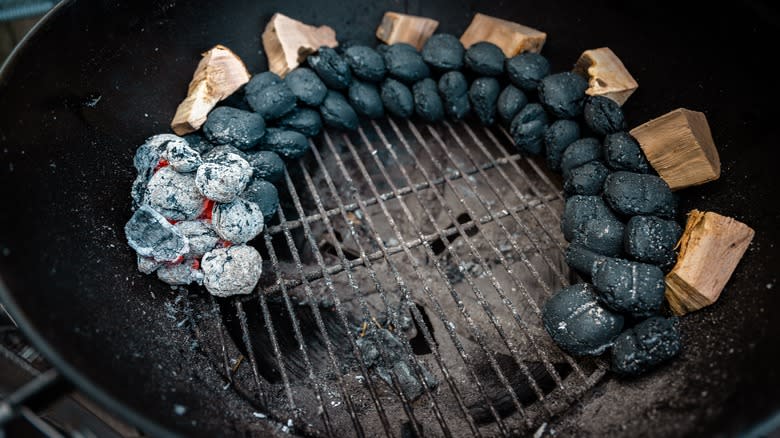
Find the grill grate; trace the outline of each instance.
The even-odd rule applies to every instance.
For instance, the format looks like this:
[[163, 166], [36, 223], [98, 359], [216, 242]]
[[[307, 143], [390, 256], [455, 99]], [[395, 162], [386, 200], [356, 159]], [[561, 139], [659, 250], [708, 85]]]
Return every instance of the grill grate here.
[[[557, 287], [569, 284], [559, 224], [563, 200], [559, 189], [535, 162], [507, 151], [514, 150], [507, 132], [461, 123], [432, 126], [388, 119], [367, 122], [354, 134], [324, 132], [320, 144], [312, 144], [312, 161], [294, 164], [285, 175], [287, 193], [281, 195], [291, 203], [278, 211], [278, 224], [269, 226], [262, 241], [269, 263], [260, 286], [265, 293], [231, 299], [227, 307], [212, 299], [215, 312], [232, 308], [240, 335], [230, 336], [248, 360], [253, 388], [233, 377], [237, 365], [232, 365], [223, 323], [213, 326], [219, 333], [221, 368], [234, 388], [253, 395], [281, 423], [292, 417], [308, 434], [373, 436], [380, 428], [388, 437], [406, 434], [456, 436], [509, 435], [531, 430], [569, 405], [606, 372], [601, 360], [575, 360], [554, 347], [541, 329], [541, 305]], [[403, 342], [404, 354], [424, 391], [417, 401], [409, 400], [396, 373], [390, 372], [391, 386], [386, 385], [366, 363], [357, 341], [370, 323], [379, 326], [378, 317], [384, 315], [384, 327], [400, 331], [401, 319], [408, 311], [417, 332], [411, 342]], [[438, 388], [425, 382], [427, 369], [438, 379]], [[278, 374], [272, 384], [267, 377], [269, 362]], [[388, 353], [380, 343], [379, 354], [386, 359]]]

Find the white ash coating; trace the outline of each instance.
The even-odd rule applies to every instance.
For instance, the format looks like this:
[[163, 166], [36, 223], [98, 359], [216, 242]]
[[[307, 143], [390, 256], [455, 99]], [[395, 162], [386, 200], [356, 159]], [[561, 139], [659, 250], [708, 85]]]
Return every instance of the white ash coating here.
[[190, 173], [179, 173], [168, 165], [159, 169], [152, 177], [147, 186], [144, 201], [168, 219], [180, 221], [194, 219], [201, 213], [205, 199], [195, 186], [195, 177]]
[[236, 198], [233, 202], [222, 204], [215, 204], [212, 211], [212, 223], [217, 234], [225, 240], [234, 243], [245, 243], [257, 236], [263, 230], [264, 222], [264, 215], [262, 210], [256, 203], [248, 201], [242, 198]]
[[229, 153], [225, 153], [218, 162], [208, 162], [201, 165], [196, 172], [195, 181], [198, 190], [206, 197], [217, 202], [227, 203], [232, 201], [237, 195], [243, 191], [250, 180], [252, 175], [252, 170], [251, 165], [237, 154]]
[[178, 142], [169, 142], [165, 150], [162, 155], [162, 158], [168, 161], [170, 167], [179, 172], [185, 173], [194, 171], [202, 164], [202, 160], [200, 154], [186, 143]]
[[145, 142], [138, 148], [134, 157], [134, 166], [139, 173], [143, 173], [151, 171], [155, 168], [157, 164], [169, 145], [179, 145], [189, 147], [186, 140], [178, 136], [171, 134], [159, 134], [151, 137], [147, 138]]
[[225, 248], [217, 248], [204, 255], [201, 264], [204, 275], [204, 285], [211, 294], [220, 297], [226, 297], [239, 294], [248, 294], [252, 292], [258, 281], [262, 272], [262, 260], [260, 254], [255, 248], [245, 245], [235, 245]]
[[139, 255], [137, 257], [137, 262], [138, 270], [145, 274], [150, 274], [156, 271], [163, 263], [158, 262], [152, 258], [148, 257], [144, 257]]
[[190, 248], [189, 252], [185, 254], [185, 258], [199, 258], [216, 247], [219, 241], [219, 237], [210, 222], [206, 220], [194, 220], [190, 221], [182, 221], [174, 224], [188, 239]]
[[201, 284], [203, 283], [204, 275], [202, 270], [193, 267], [194, 259], [186, 259], [182, 262], [177, 264], [163, 264], [157, 271], [157, 275], [160, 280], [171, 285], [187, 285], [192, 283]]
[[166, 262], [174, 261], [189, 251], [189, 244], [187, 239], [179, 229], [169, 223], [167, 219], [148, 205], [143, 205], [136, 211], [125, 226], [125, 233], [129, 244], [140, 256], [153, 258], [157, 261]]

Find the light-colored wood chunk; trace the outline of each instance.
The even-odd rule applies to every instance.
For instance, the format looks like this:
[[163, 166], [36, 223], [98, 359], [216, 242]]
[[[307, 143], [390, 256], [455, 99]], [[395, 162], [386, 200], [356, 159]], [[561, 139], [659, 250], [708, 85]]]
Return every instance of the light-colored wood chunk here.
[[702, 184], [719, 178], [721, 166], [717, 149], [714, 143], [706, 117], [703, 113], [680, 108], [661, 116], [631, 130], [630, 133], [636, 138], [650, 163], [662, 179], [674, 190]]
[[666, 288], [665, 295], [674, 314], [680, 315], [700, 309], [713, 303], [717, 300], [754, 236], [754, 230], [745, 224], [734, 219], [711, 212], [693, 210], [689, 213], [685, 230], [679, 242], [680, 252], [676, 265], [665, 278]]
[[622, 106], [638, 87], [638, 84], [615, 53], [607, 47], [584, 51], [575, 64], [574, 72], [586, 77], [589, 81], [589, 88], [585, 91], [589, 95], [599, 95], [610, 98]]
[[283, 77], [302, 63], [308, 55], [315, 53], [321, 46], [334, 47], [338, 45], [335, 32], [330, 26], [323, 26], [317, 27], [306, 24], [276, 12], [268, 23], [262, 35], [262, 40], [269, 66], [269, 70]]
[[377, 38], [387, 44], [402, 43], [407, 43], [421, 50], [426, 41], [428, 40], [438, 26], [439, 22], [429, 18], [403, 14], [395, 12], [386, 12], [381, 22], [376, 31]]
[[523, 52], [540, 53], [546, 40], [546, 33], [524, 25], [479, 13], [476, 13], [469, 26], [459, 39], [467, 50], [473, 44], [484, 41], [490, 42], [501, 48], [507, 58], [512, 57]]
[[170, 126], [176, 134], [183, 135], [196, 131], [205, 123], [208, 113], [217, 103], [230, 95], [250, 80], [250, 75], [244, 63], [238, 56], [225, 46], [218, 45], [203, 54], [189, 85], [187, 97], [179, 105]]

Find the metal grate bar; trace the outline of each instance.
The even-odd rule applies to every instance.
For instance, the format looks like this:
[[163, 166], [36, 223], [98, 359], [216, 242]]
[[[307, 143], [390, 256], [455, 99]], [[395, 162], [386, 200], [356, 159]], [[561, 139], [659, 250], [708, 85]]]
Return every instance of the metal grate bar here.
[[266, 299], [265, 294], [259, 294], [258, 300], [266, 323], [268, 333], [277, 363], [280, 374], [290, 406], [290, 410], [294, 412], [296, 409], [296, 405], [293, 397], [291, 385], [286, 369], [283, 362], [283, 358], [274, 327], [270, 311]]

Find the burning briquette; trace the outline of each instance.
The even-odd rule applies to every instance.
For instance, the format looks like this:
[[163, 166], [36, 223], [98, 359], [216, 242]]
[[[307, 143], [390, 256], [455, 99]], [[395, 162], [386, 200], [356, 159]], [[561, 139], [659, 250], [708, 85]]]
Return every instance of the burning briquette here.
[[255, 248], [245, 245], [234, 245], [227, 247], [217, 248], [204, 255], [200, 263], [204, 276], [204, 285], [211, 294], [220, 297], [226, 297], [239, 294], [248, 294], [252, 292], [258, 281], [262, 272], [262, 259], [259, 253]]
[[258, 205], [239, 197], [228, 203], [218, 203], [214, 205], [212, 215], [212, 222], [214, 229], [219, 236], [226, 241], [234, 243], [245, 243], [257, 236], [263, 230], [264, 222], [264, 216], [262, 211]]
[[150, 257], [159, 262], [168, 262], [175, 261], [189, 251], [189, 244], [187, 239], [181, 231], [173, 225], [163, 216], [148, 205], [143, 205], [136, 211], [125, 226], [125, 234], [129, 244], [141, 257]]
[[248, 162], [236, 154], [230, 153], [226, 153], [219, 162], [207, 162], [200, 166], [196, 172], [195, 183], [199, 191], [207, 198], [219, 202], [230, 202], [246, 187], [252, 175], [252, 169]]
[[166, 166], [159, 169], [151, 178], [148, 183], [143, 200], [169, 220], [188, 220], [196, 218], [202, 210], [205, 199], [196, 186], [196, 178], [194, 173], [182, 173], [175, 171], [171, 166]]

